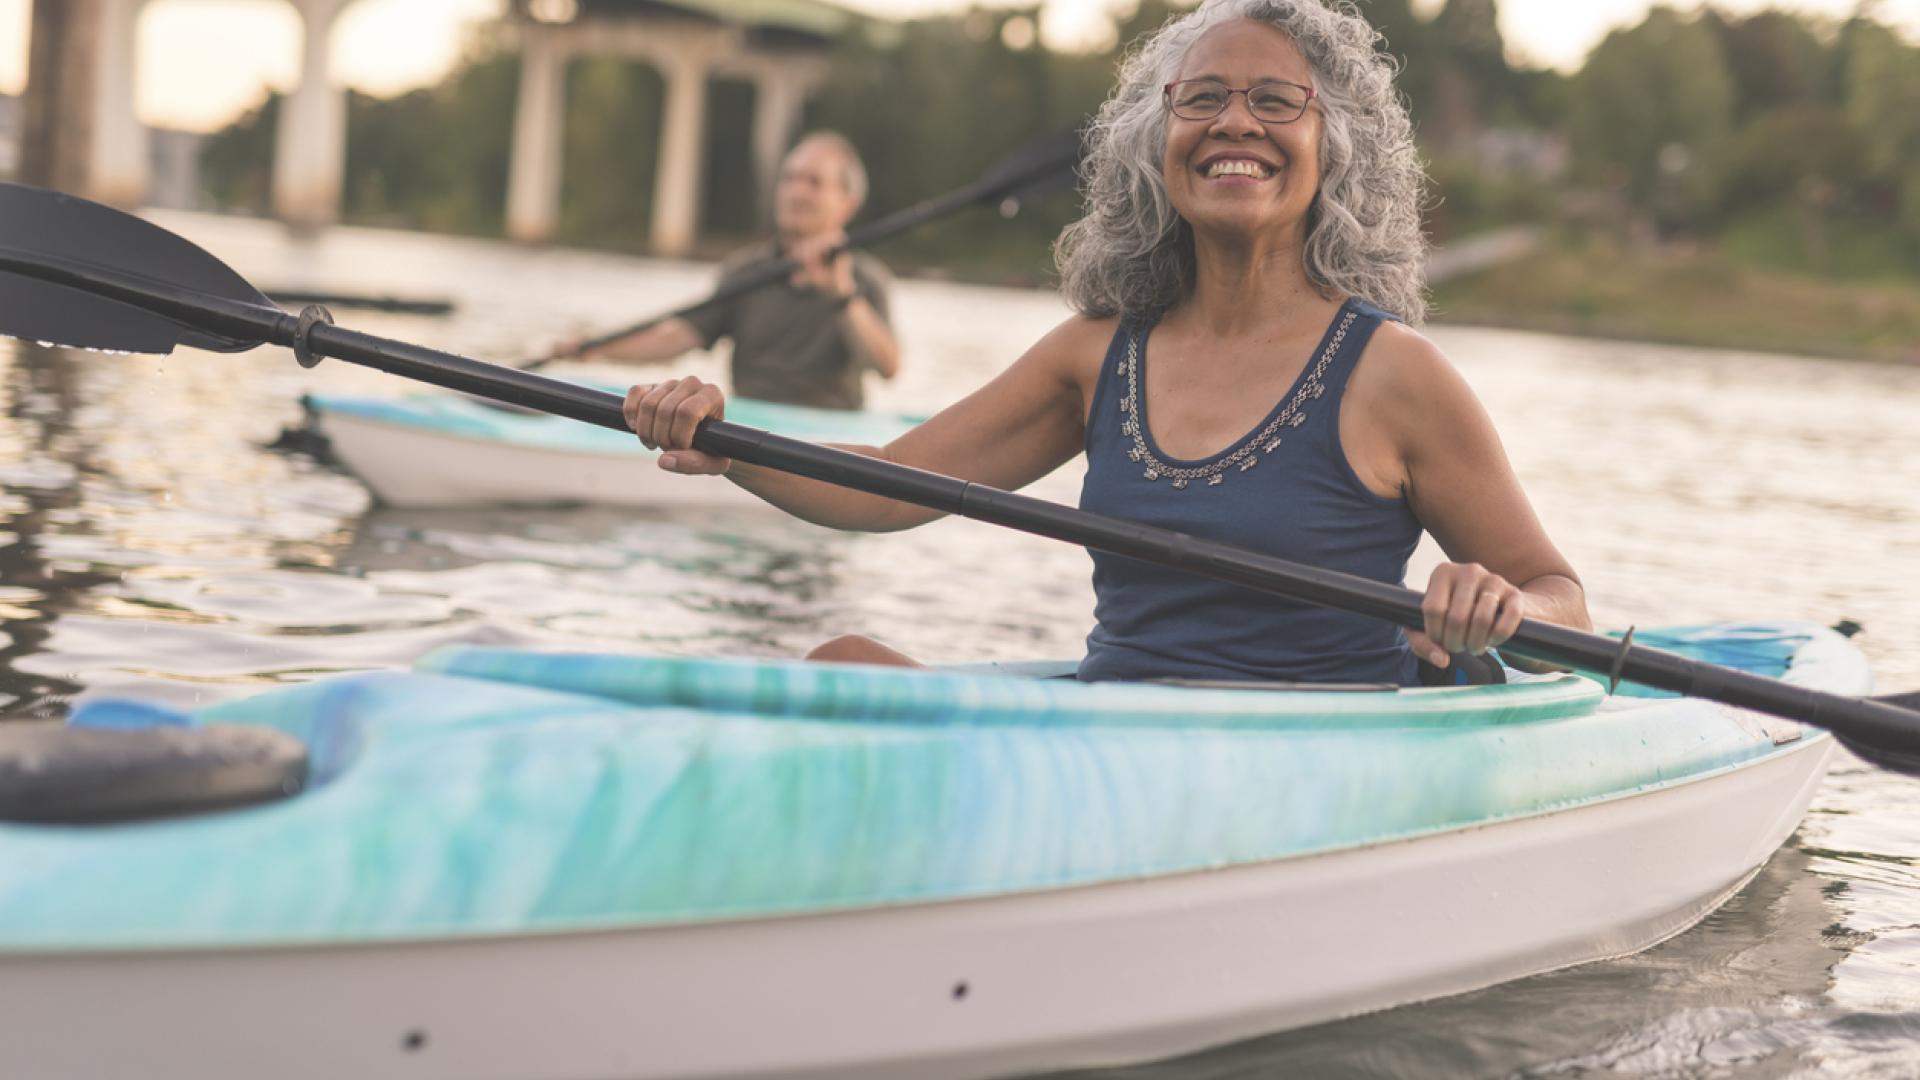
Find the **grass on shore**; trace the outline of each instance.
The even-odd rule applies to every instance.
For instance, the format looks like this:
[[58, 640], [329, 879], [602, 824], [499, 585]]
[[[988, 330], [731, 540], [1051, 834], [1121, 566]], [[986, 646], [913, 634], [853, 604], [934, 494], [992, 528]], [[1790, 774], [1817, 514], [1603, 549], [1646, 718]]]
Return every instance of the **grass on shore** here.
[[1836, 281], [1738, 261], [1710, 248], [1695, 251], [1637, 250], [1600, 238], [1560, 237], [1546, 241], [1536, 253], [1490, 270], [1444, 283], [1434, 291], [1436, 321], [1511, 327], [1564, 334], [1809, 355], [1920, 363], [1920, 278], [1892, 276], [1869, 280]]

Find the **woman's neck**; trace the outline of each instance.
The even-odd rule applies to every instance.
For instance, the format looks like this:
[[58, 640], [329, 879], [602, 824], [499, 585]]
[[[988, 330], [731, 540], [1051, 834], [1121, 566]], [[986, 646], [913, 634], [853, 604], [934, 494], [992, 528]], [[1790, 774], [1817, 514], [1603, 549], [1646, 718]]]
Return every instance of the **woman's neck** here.
[[1296, 237], [1283, 244], [1264, 243], [1242, 236], [1220, 239], [1195, 236], [1195, 284], [1185, 303], [1191, 317], [1210, 334], [1228, 337], [1261, 331], [1299, 311], [1303, 301], [1316, 305], [1325, 300], [1306, 274], [1302, 248]]

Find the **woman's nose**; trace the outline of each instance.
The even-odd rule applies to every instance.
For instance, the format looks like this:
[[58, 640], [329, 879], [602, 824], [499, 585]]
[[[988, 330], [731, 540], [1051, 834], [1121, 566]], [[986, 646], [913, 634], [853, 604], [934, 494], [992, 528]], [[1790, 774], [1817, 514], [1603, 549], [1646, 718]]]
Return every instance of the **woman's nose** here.
[[1235, 93], [1230, 95], [1225, 107], [1213, 120], [1213, 129], [1223, 133], [1234, 133], [1261, 132], [1265, 130], [1264, 125], [1255, 117], [1245, 94]]

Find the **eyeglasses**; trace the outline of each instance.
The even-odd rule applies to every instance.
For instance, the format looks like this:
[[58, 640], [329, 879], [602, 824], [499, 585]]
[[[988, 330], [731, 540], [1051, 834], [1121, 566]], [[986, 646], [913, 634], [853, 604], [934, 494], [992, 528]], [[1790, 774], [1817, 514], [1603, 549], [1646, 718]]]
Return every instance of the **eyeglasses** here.
[[1168, 83], [1163, 90], [1166, 105], [1176, 117], [1191, 120], [1208, 120], [1220, 115], [1228, 106], [1234, 94], [1244, 95], [1252, 116], [1265, 123], [1282, 124], [1297, 120], [1317, 93], [1312, 87], [1286, 82], [1264, 83], [1244, 89], [1231, 88], [1214, 79], [1191, 79]]

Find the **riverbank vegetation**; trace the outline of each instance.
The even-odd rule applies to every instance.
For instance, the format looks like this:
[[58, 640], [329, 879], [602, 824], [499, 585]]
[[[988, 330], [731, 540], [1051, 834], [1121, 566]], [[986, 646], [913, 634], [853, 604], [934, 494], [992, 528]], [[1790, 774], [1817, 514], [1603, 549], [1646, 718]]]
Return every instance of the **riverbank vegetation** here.
[[[1610, 33], [1572, 74], [1527, 66], [1510, 56], [1498, 28], [1497, 0], [1448, 0], [1424, 16], [1407, 0], [1369, 0], [1360, 4], [1404, 62], [1402, 80], [1437, 187], [1427, 224], [1439, 244], [1515, 223], [1540, 227], [1550, 239], [1519, 261], [1438, 287], [1441, 317], [1566, 331], [1852, 356], [1914, 358], [1920, 332], [1920, 48], [1873, 18], [1870, 4], [1840, 21], [1780, 12], [1683, 14], [1657, 6], [1637, 25]], [[1117, 48], [1163, 22], [1174, 5], [1148, 0], [1114, 26], [1115, 49], [1090, 53], [1051, 52], [1037, 41], [1038, 8], [979, 10], [900, 23], [882, 36], [855, 29], [837, 44], [830, 80], [808, 109], [808, 124], [843, 129], [866, 154], [874, 184], [868, 212], [883, 213], [968, 182], [1017, 142], [1085, 116], [1109, 88]], [[391, 99], [351, 98], [344, 218], [349, 222], [480, 235], [500, 234], [519, 69], [509, 28], [493, 24], [474, 34], [466, 60], [439, 85]], [[645, 250], [664, 87], [642, 64], [593, 58], [569, 66], [560, 243]], [[927, 227], [880, 252], [903, 269], [1030, 284], [1049, 280], [1049, 242], [1075, 211], [1070, 197], [1056, 196], [999, 223], [972, 216]], [[711, 93], [702, 225], [707, 253], [722, 252], [765, 226], [747, 142], [754, 98], [750, 85], [721, 81]], [[264, 211], [278, 101], [271, 99], [212, 140], [202, 164], [212, 202], [226, 209]]]
[[1808, 355], [1920, 363], [1920, 282], [1910, 275], [1844, 280], [1782, 269], [1736, 256], [1716, 247], [1671, 245], [1648, 250], [1590, 234], [1558, 233], [1528, 255], [1484, 272], [1440, 283], [1434, 290], [1435, 321], [1491, 325], [1573, 335]]

